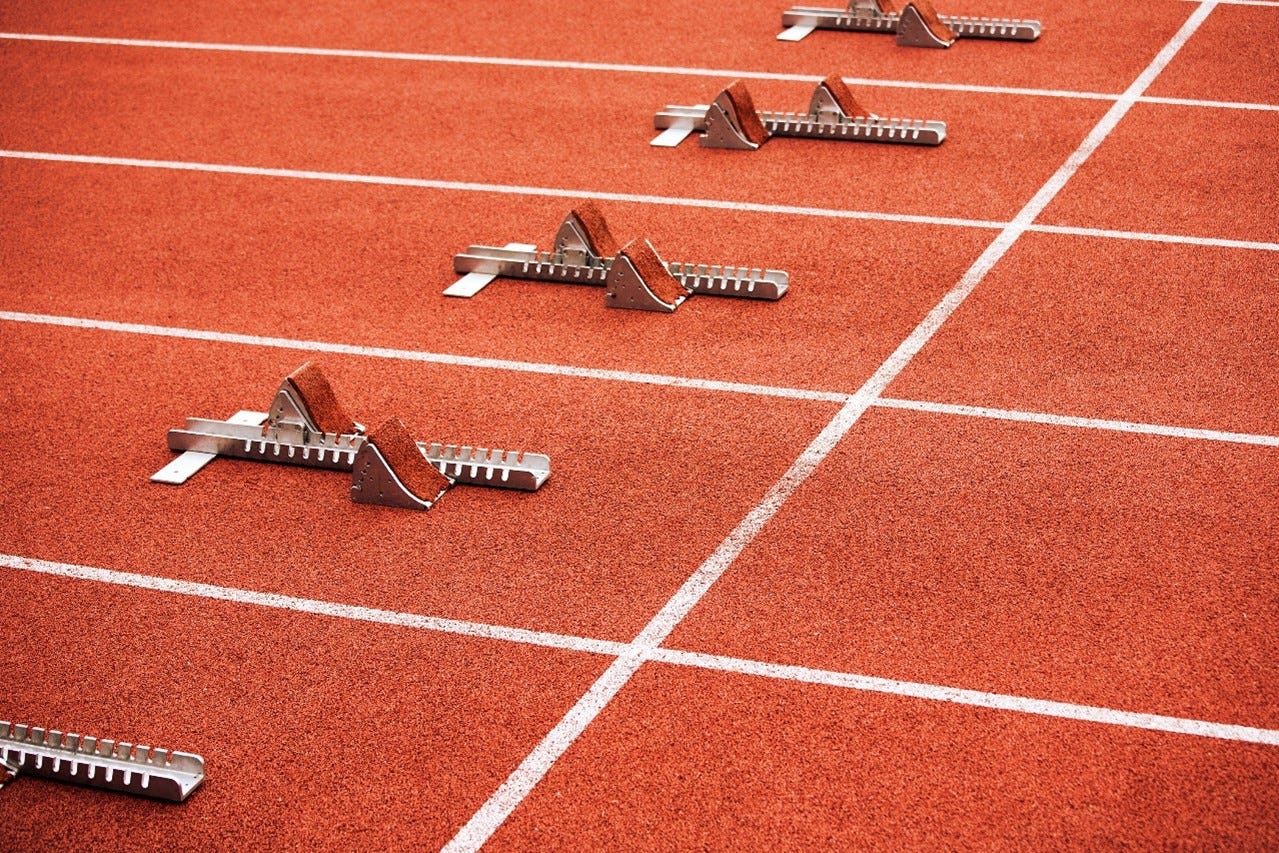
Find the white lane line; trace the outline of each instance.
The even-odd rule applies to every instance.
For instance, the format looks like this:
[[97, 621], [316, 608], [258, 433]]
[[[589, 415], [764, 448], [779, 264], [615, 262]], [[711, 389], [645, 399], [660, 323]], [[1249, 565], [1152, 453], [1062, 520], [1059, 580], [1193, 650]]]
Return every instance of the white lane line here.
[[1184, 98], [1144, 96], [1138, 100], [1142, 103], [1157, 104], [1214, 109], [1231, 109], [1251, 111], [1279, 111], [1279, 105], [1244, 102], [1232, 102]]
[[466, 823], [444, 849], [456, 853], [478, 850], [497, 830], [638, 669], [646, 655], [659, 646], [802, 483], [971, 292], [1104, 139], [1212, 10], [1215, 0], [1206, 0], [1112, 107], [1074, 153], [1006, 227], [953, 288], [835, 416], [783, 476], [656, 615], [634, 641], [635, 651], [609, 668]]
[[[133, 39], [26, 33], [0, 33], [0, 40], [28, 41], [125, 47], [382, 60], [532, 68], [541, 69], [750, 79], [759, 80], [814, 83], [822, 79], [821, 75], [765, 72], [749, 70], [552, 60], [350, 49]], [[1089, 92], [867, 78], [844, 77], [846, 83], [864, 86], [1090, 100], [1115, 100], [1116, 95]]]
[[[9, 150], [0, 150], [0, 159], [6, 159], [152, 169], [370, 185], [409, 187], [447, 191], [597, 200], [779, 215], [889, 222], [948, 227], [1000, 230], [1009, 222], [789, 205], [777, 205], [706, 199], [603, 192], [589, 190], [447, 181], [386, 176], [216, 164], [187, 161], [163, 161], [146, 159]], [[1235, 248], [1263, 251], [1279, 251], [1279, 243], [1055, 225], [1031, 224], [1023, 229], [1027, 231], [1124, 240]]]
[[[547, 375], [809, 401], [846, 404], [856, 396], [849, 393], [790, 388], [696, 378], [442, 354], [423, 351], [402, 350], [149, 325], [82, 318], [0, 311], [0, 321], [16, 322], [250, 346], [338, 354]], [[975, 406], [879, 397], [871, 403], [872, 407], [915, 410], [930, 413], [1028, 422], [1050, 425], [1147, 434], [1187, 439], [1218, 441], [1273, 446], [1279, 444], [1279, 436], [1233, 432]]]
[[322, 601], [128, 572], [0, 554], [0, 567], [24, 571], [177, 594], [359, 621], [427, 630], [444, 633], [581, 652], [616, 656], [626, 653], [630, 648], [627, 643], [608, 641], [473, 622]]
[[1271, 252], [1279, 251], [1279, 243], [1222, 238], [1126, 231], [1119, 230], [1040, 224], [1033, 224], [1025, 230], [1030, 232], [1142, 242], [1153, 242], [1177, 245], [1183, 245]]
[[1151, 435], [1181, 439], [1200, 440], [1279, 447], [1279, 436], [1244, 433], [1152, 424], [973, 406], [880, 397], [874, 405], [878, 407], [960, 416], [1030, 423], [1055, 426]]
[[[586, 71], [749, 79], [811, 83], [822, 79], [818, 75], [707, 68], [568, 61], [347, 49], [155, 40], [26, 33], [0, 33], [0, 40], [5, 40], [180, 50], [424, 62]], [[857, 86], [1083, 100], [1115, 101], [1120, 97], [1114, 94], [1083, 91], [854, 77], [843, 77], [846, 83]], [[1253, 111], [1277, 111], [1279, 105], [1184, 98], [1142, 96], [1138, 101], [1212, 109], [1229, 109]], [[1275, 5], [1266, 3], [1253, 3], [1247, 5]]]
[[[624, 670], [645, 660], [771, 679], [893, 695], [1170, 733], [1279, 746], [1279, 730], [1165, 716], [871, 676], [665, 648], [651, 648], [624, 643], [377, 609], [71, 564], [0, 554], [0, 567], [79, 580], [352, 620], [591, 654], [613, 656]], [[617, 683], [616, 676], [606, 683]]]
[[90, 319], [0, 311], [0, 320], [232, 344], [359, 356], [466, 367], [621, 382], [708, 391], [717, 391], [812, 401], [844, 403], [850, 395], [836, 392], [812, 391], [685, 377], [466, 356], [422, 351], [393, 349], [148, 325]]
[[1200, 736], [1231, 741], [1279, 746], [1279, 730], [1136, 712], [899, 680], [790, 665], [769, 663], [670, 649], [657, 649], [650, 656], [651, 660], [677, 665], [729, 672], [779, 680], [799, 682], [1044, 716], [1176, 734]]
[[983, 220], [770, 204], [569, 189], [452, 181], [219, 164], [8, 150], [0, 150], [0, 158], [212, 173], [456, 191], [610, 201], [840, 219], [851, 219], [976, 228], [999, 229], [1004, 223]]

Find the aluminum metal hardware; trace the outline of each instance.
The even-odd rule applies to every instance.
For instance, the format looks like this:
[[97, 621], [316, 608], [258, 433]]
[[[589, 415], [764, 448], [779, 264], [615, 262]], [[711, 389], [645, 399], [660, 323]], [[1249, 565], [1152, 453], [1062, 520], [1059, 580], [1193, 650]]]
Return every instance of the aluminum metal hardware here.
[[11, 769], [14, 778], [25, 774], [178, 802], [185, 800], [204, 780], [204, 759], [198, 755], [86, 736], [0, 720], [0, 763]]
[[[757, 115], [770, 136], [937, 146], [946, 139], [946, 125], [944, 121], [879, 117], [875, 115], [854, 116], [843, 113], [820, 83], [807, 112], [758, 111]], [[729, 112], [731, 105], [721, 97], [709, 105], [680, 106], [669, 105], [655, 114], [654, 128], [663, 132], [650, 142], [655, 147], [673, 147], [695, 132], [701, 132], [700, 142], [703, 147], [752, 150], [760, 146], [743, 137]]]
[[[610, 277], [626, 276], [616, 265], [616, 256], [601, 256], [595, 252], [587, 235], [581, 233], [581, 221], [571, 212], [558, 231], [552, 252], [542, 252], [523, 244], [509, 244], [504, 247], [472, 245], [464, 252], [454, 256], [454, 271], [464, 276], [458, 284], [473, 275], [477, 275], [610, 288]], [[789, 288], [789, 274], [780, 270], [662, 261], [670, 274], [692, 293], [764, 300], [779, 300]], [[447, 295], [469, 298], [479, 291], [469, 288], [457, 293], [457, 284], [443, 291]], [[607, 300], [610, 305], [623, 300]]]
[[[368, 444], [362, 424], [354, 424], [358, 432], [342, 434], [326, 433], [318, 429], [296, 389], [286, 379], [277, 393], [269, 413], [243, 411], [225, 421], [189, 417], [182, 428], [169, 430], [167, 438], [169, 448], [184, 454], [152, 477], [153, 481], [179, 485], [218, 456], [273, 462], [355, 473], [358, 459]], [[528, 491], [539, 489], [551, 475], [550, 458], [541, 454], [489, 448], [416, 441], [417, 448], [432, 466], [456, 483]], [[193, 461], [182, 462], [188, 456], [195, 456]]]
[[1041, 35], [1041, 23], [1033, 20], [942, 15], [936, 17], [950, 30], [949, 37], [937, 35], [929, 29], [915, 3], [908, 3], [898, 12], [881, 8], [884, 4], [871, 0], [852, 0], [846, 9], [796, 6], [783, 13], [782, 22], [784, 29], [776, 38], [785, 41], [798, 41], [817, 29], [896, 34], [899, 45], [948, 48], [956, 38], [972, 38], [1017, 41], [1034, 41]]

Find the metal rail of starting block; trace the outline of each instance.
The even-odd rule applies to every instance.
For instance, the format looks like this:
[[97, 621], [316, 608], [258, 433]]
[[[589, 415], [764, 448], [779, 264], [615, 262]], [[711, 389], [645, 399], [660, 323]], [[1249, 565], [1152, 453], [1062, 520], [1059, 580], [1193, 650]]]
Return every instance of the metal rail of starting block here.
[[10, 775], [8, 782], [24, 774], [177, 802], [184, 801], [204, 780], [204, 759], [199, 755], [80, 735], [0, 720], [0, 764]]

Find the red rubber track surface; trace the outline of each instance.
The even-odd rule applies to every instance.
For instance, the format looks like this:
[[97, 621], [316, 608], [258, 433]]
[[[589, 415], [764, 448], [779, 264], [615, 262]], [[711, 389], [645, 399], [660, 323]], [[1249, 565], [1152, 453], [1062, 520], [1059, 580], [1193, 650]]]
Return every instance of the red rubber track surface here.
[[[203, 754], [207, 781], [181, 806], [20, 776], [0, 792], [0, 849], [469, 848], [466, 834], [501, 849], [1279, 847], [1279, 381], [1275, 56], [1279, 6], [1076, 0], [937, 0], [940, 13], [1041, 19], [1045, 32], [1033, 45], [961, 40], [947, 51], [898, 48], [891, 37], [817, 31], [796, 44], [775, 40], [787, 2], [662, 0], [647, 4], [374, 3], [19, 3], [0, 6], [0, 576], [0, 718]], [[456, 485], [427, 514], [352, 503], [345, 473], [220, 458], [180, 487], [148, 481], [173, 458], [164, 435], [186, 419], [267, 410], [280, 380], [307, 360], [318, 360], [352, 418], [371, 426], [398, 416], [416, 438], [547, 453], [554, 473], [536, 494]], [[666, 260], [787, 270], [792, 289], [777, 303], [695, 295], [668, 315], [606, 309], [603, 289], [498, 279], [470, 300], [448, 298], [453, 256], [471, 245], [550, 244], [565, 214], [591, 196], [620, 242], [648, 238]], [[760, 109], [803, 110], [818, 79], [836, 74], [878, 115], [946, 120], [949, 136], [937, 149], [775, 138], [755, 152], [650, 147], [656, 109], [706, 103], [740, 74]], [[64, 37], [174, 41], [171, 46], [72, 42]], [[325, 49], [412, 55], [324, 56]], [[320, 50], [251, 53], [233, 45]], [[1183, 45], [1173, 36], [1207, 10]]]

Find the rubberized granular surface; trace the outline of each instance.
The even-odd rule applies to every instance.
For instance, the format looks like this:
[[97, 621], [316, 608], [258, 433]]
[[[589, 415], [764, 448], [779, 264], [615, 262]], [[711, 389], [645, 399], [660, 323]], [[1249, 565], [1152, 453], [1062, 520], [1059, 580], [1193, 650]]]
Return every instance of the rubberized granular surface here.
[[[155, 3], [12, 0], [0, 6], [0, 484], [0, 718], [203, 754], [207, 780], [180, 806], [21, 775], [0, 793], [0, 849], [374, 849], [1279, 848], [1279, 621], [1273, 567], [1279, 564], [1279, 368], [1273, 4], [1080, 0], [945, 0], [941, 15], [1039, 19], [1043, 35], [1031, 44], [960, 38], [948, 50], [905, 49], [891, 35], [816, 30], [798, 42], [777, 40], [784, 6], [741, 0], [508, 4], [378, 2]], [[346, 470], [216, 457], [179, 486], [149, 479], [176, 459], [167, 430], [267, 408], [283, 376], [321, 361], [337, 395], [304, 373], [294, 381], [328, 429], [402, 419], [399, 468], [418, 467], [409, 439], [549, 456], [552, 475], [535, 493], [459, 483], [428, 513], [352, 502]], [[604, 287], [499, 276], [470, 299], [443, 296], [468, 245], [547, 244], [569, 210], [603, 256], [636, 239], [673, 263], [786, 273], [790, 289], [777, 302], [700, 293], [671, 313], [603, 310]], [[849, 86], [882, 117], [946, 121], [946, 141], [934, 147], [782, 137], [752, 152], [650, 145], [663, 105], [699, 105], [737, 79], [759, 104], [803, 108], [822, 79], [843, 105]]]

